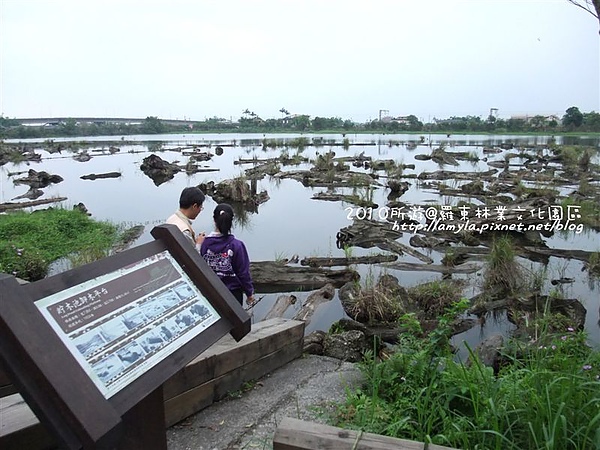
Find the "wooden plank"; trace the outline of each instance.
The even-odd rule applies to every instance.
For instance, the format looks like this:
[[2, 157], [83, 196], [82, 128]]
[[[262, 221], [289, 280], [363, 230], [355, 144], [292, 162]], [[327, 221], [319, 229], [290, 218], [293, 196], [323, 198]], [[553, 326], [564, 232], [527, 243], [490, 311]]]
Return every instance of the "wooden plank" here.
[[295, 345], [290, 345], [225, 374], [218, 378], [207, 382], [166, 401], [165, 406], [166, 426], [171, 426], [197, 412], [223, 397], [228, 393], [241, 387], [244, 382], [259, 378], [302, 355], [302, 342], [298, 341]]
[[273, 443], [273, 450], [349, 450], [353, 449], [360, 450], [455, 450], [448, 447], [395, 438], [369, 433], [363, 433], [351, 430], [299, 420], [293, 418], [285, 417], [279, 424], [275, 432]]
[[0, 398], [0, 447], [4, 450], [19, 450], [28, 449], [43, 450], [56, 448], [56, 442], [46, 428], [42, 425], [21, 396], [19, 393]]
[[210, 380], [215, 379], [235, 369], [240, 366], [251, 362], [303, 338], [304, 326], [303, 322], [279, 318], [275, 318], [268, 321], [260, 322], [254, 325], [251, 332], [242, 340], [238, 342], [228, 336], [224, 337], [191, 362], [183, 369], [168, 380], [164, 385], [164, 391], [165, 399], [169, 399]]

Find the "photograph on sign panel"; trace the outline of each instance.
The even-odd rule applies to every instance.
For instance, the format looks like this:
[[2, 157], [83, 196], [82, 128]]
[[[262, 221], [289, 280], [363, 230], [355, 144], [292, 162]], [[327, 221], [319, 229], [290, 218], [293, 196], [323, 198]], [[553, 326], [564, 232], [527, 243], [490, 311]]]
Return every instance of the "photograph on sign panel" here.
[[106, 342], [110, 343], [117, 340], [121, 338], [129, 332], [129, 328], [125, 324], [121, 316], [117, 316], [104, 323], [100, 326], [100, 333]]
[[140, 336], [137, 341], [148, 354], [153, 353], [157, 351], [166, 344], [165, 340], [161, 336], [159, 332], [153, 330]]
[[125, 325], [129, 330], [133, 330], [144, 325], [149, 319], [143, 314], [141, 310], [137, 308], [133, 308], [123, 313], [122, 318]]
[[124, 370], [124, 366], [120, 359], [115, 355], [108, 355], [97, 363], [92, 366], [94, 371], [96, 375], [104, 384], [108, 384], [110, 380], [118, 376]]
[[116, 351], [116, 354], [123, 363], [126, 369], [131, 365], [135, 364], [142, 360], [145, 357], [146, 353], [142, 347], [135, 341]]
[[82, 334], [73, 340], [77, 348], [82, 355], [87, 358], [88, 357], [100, 350], [106, 345], [106, 342], [98, 332], [93, 331], [91, 332]]

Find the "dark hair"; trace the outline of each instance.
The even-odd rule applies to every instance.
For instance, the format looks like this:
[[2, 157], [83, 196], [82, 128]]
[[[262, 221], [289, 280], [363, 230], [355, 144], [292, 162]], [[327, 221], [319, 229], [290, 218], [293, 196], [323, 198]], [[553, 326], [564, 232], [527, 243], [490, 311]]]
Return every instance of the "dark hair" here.
[[180, 208], [184, 208], [185, 209], [189, 208], [195, 204], [202, 206], [205, 199], [205, 195], [202, 190], [197, 187], [185, 187], [181, 193], [179, 203]]
[[221, 203], [216, 206], [213, 213], [213, 217], [217, 228], [221, 234], [225, 235], [229, 234], [232, 227], [234, 213], [232, 208], [229, 204]]

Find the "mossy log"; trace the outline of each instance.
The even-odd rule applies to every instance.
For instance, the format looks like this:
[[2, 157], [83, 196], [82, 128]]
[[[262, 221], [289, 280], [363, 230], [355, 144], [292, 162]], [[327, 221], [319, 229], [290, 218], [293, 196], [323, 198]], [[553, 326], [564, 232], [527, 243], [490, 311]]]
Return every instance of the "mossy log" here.
[[289, 266], [271, 261], [251, 262], [251, 272], [255, 289], [259, 293], [271, 293], [297, 291], [309, 291], [321, 288], [329, 283], [338, 288], [351, 281], [357, 280], [359, 276], [357, 272], [348, 268], [336, 270], [330, 269]]
[[320, 267], [345, 266], [356, 264], [372, 264], [388, 262], [393, 262], [397, 260], [399, 256], [395, 255], [380, 254], [378, 255], [373, 255], [353, 257], [311, 257], [303, 258], [300, 262], [301, 266]]

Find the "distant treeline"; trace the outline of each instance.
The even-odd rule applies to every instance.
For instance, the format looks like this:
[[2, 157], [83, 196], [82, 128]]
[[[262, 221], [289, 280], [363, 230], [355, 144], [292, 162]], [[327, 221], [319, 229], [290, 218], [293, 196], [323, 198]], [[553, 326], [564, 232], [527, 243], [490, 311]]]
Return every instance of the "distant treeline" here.
[[600, 133], [600, 113], [594, 112], [583, 113], [576, 107], [570, 107], [561, 118], [554, 116], [528, 116], [503, 119], [491, 115], [486, 118], [475, 116], [452, 117], [445, 119], [434, 118], [430, 123], [424, 123], [413, 115], [394, 118], [390, 117], [359, 123], [336, 117], [313, 117], [306, 115], [286, 115], [281, 118], [262, 119], [256, 114], [246, 110], [237, 122], [215, 117], [202, 121], [195, 121], [174, 125], [155, 117], [148, 117], [138, 124], [128, 124], [108, 121], [100, 123], [79, 122], [73, 118], [53, 125], [35, 126], [24, 126], [16, 119], [10, 119], [0, 116], [0, 139], [43, 138], [81, 136], [184, 133], [223, 132], [231, 132], [242, 133], [246, 132], [265, 133], [295, 132], [382, 133], [416, 133], [423, 132], [446, 133], [570, 133]]

